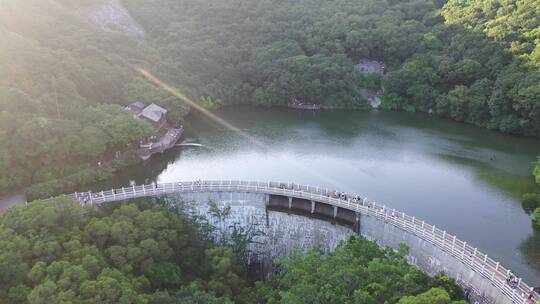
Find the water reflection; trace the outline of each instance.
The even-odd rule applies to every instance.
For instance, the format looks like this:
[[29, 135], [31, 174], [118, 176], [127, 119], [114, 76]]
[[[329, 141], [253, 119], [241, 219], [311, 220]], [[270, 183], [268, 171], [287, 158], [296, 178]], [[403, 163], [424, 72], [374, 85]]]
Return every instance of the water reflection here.
[[499, 168], [494, 167], [492, 164], [488, 163], [484, 160], [480, 160], [468, 158], [445, 154], [437, 154], [435, 155], [446, 161], [461, 166], [466, 170], [471, 169], [474, 173], [476, 178], [483, 181], [492, 186], [493, 186], [514, 198], [516, 202], [520, 201], [522, 194], [536, 191], [536, 186], [531, 176], [516, 174], [512, 172], [508, 172]]
[[[532, 235], [521, 244], [520, 249], [525, 255], [526, 259], [530, 263], [531, 267], [540, 268], [540, 230], [534, 229]], [[535, 286], [539, 286], [538, 282], [537, 280]]]
[[204, 117], [191, 117], [186, 123], [186, 136], [198, 140], [205, 148], [177, 148], [155, 157], [141, 166], [124, 170], [111, 180], [91, 186], [95, 190], [128, 185], [131, 180], [140, 183], [201, 179], [239, 179], [288, 181], [339, 189], [360, 194], [433, 223], [474, 245], [527, 279], [532, 284], [540, 284], [540, 266], [529, 262], [539, 260], [536, 254], [540, 242], [519, 202], [521, 194], [535, 189], [530, 174], [532, 163], [540, 152], [540, 142], [536, 139], [509, 136], [470, 126], [427, 116], [401, 113], [333, 111], [320, 113], [291, 111], [284, 109], [260, 109], [244, 107], [222, 109], [218, 115], [264, 143], [265, 147], [255, 146], [245, 139]]

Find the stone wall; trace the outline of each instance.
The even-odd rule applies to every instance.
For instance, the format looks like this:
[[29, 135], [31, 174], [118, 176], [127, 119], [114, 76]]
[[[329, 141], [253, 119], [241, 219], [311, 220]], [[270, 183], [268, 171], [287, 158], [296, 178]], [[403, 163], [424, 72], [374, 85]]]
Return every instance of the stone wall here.
[[[212, 192], [210, 193], [204, 192], [202, 193], [182, 193], [169, 196], [182, 201], [198, 215], [206, 217], [211, 224], [219, 228], [220, 232], [230, 233], [230, 227], [236, 223], [246, 226], [255, 224], [265, 234], [255, 239], [255, 243], [250, 246], [250, 251], [260, 256], [254, 258], [270, 261], [275, 257], [288, 255], [295, 247], [304, 250], [317, 246], [326, 251], [333, 251], [340, 242], [348, 240], [352, 236], [356, 235], [352, 230], [344, 226], [334, 225], [325, 220], [313, 219], [297, 214], [268, 210], [266, 206], [266, 194], [250, 193]], [[224, 221], [220, 221], [211, 215], [209, 203], [210, 199], [221, 209], [230, 206], [231, 210], [230, 216]]]
[[486, 304], [491, 303], [501, 304], [512, 303], [509, 299], [501, 294], [499, 289], [492, 285], [488, 279], [475, 271], [452, 256], [431, 243], [411, 233], [405, 231], [393, 225], [371, 216], [360, 215], [360, 234], [368, 240], [376, 241], [380, 247], [389, 246], [397, 249], [400, 244], [406, 244], [409, 248], [409, 254], [408, 259], [409, 263], [416, 265], [425, 273], [432, 276], [442, 272], [453, 278], [465, 289], [468, 294], [470, 303]]
[[[267, 208], [270, 200], [267, 194], [223, 192], [203, 192], [201, 193], [182, 193], [174, 195], [176, 200], [183, 201], [198, 215], [205, 217], [222, 232], [227, 233], [235, 222], [244, 225], [256, 224], [264, 232], [264, 236], [259, 237], [249, 250], [260, 255], [254, 258], [270, 261], [275, 257], [289, 254], [295, 248], [308, 249], [314, 246], [319, 246], [326, 251], [331, 251], [341, 242], [356, 234], [351, 228], [356, 227], [362, 236], [369, 240], [376, 241], [380, 247], [389, 246], [397, 249], [400, 244], [406, 244], [409, 248], [408, 262], [417, 266], [428, 275], [433, 276], [441, 272], [445, 273], [456, 280], [466, 290], [470, 303], [485, 304], [489, 303], [502, 304], [512, 303], [508, 297], [502, 295], [499, 289], [490, 283], [487, 273], [483, 275], [473, 270], [448, 253], [429, 242], [413, 234], [375, 217], [362, 214], [358, 216], [359, 222], [356, 226], [346, 226], [337, 224], [330, 220], [315, 219], [311, 205], [299, 200], [291, 200], [291, 208], [296, 204], [296, 208], [287, 209], [289, 205], [287, 197], [282, 197], [283, 202], [280, 206], [279, 195], [273, 204], [281, 207], [279, 211], [273, 211]], [[218, 207], [223, 208], [230, 205], [231, 213], [227, 221], [218, 221], [210, 215], [208, 201], [214, 201]], [[323, 210], [326, 206], [330, 207], [329, 213], [332, 207], [319, 203], [315, 203], [314, 210]]]

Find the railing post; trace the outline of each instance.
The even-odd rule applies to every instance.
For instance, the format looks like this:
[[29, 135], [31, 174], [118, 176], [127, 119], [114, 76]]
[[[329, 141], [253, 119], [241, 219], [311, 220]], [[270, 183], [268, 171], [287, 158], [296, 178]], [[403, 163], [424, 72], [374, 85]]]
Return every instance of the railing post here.
[[487, 261], [487, 257], [488, 257], [486, 253], [485, 255], [482, 267], [482, 274], [484, 274], [486, 262]]
[[[529, 300], [527, 298], [523, 297], [523, 299], [522, 304], [524, 304], [528, 303]], [[518, 284], [518, 287], [520, 282], [521, 284], [521, 280]]]
[[442, 242], [442, 244], [441, 244], [443, 248], [443, 250], [445, 249], [445, 245], [446, 237], [445, 238], [446, 234], [446, 231], [443, 231]]
[[464, 254], [466, 250], [466, 246], [467, 242], [465, 241], [464, 241], [463, 248], [461, 256], [461, 259], [464, 260]]
[[493, 281], [494, 279], [495, 273], [498, 272], [499, 264], [499, 262], [496, 262], [495, 270], [492, 272], [491, 280]]

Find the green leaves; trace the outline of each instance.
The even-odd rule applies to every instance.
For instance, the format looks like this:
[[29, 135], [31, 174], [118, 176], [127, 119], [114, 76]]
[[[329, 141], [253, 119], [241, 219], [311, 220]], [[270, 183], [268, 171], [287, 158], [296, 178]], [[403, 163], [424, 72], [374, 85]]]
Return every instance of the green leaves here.
[[181, 270], [179, 266], [175, 264], [167, 262], [162, 263], [154, 263], [146, 270], [145, 270], [144, 274], [148, 279], [150, 281], [153, 288], [158, 290], [169, 289], [173, 290], [180, 286], [182, 282], [182, 277]]
[[[0, 291], [0, 302], [19, 303], [51, 303], [72, 302], [95, 303], [147, 303], [156, 299], [168, 299], [174, 303], [231, 303], [233, 298], [238, 304], [249, 298], [250, 293], [243, 272], [232, 249], [212, 246], [198, 235], [196, 225], [177, 213], [169, 212], [150, 199], [140, 200], [138, 204], [127, 204], [100, 211], [100, 217], [84, 216], [82, 207], [65, 198], [55, 198], [44, 203], [35, 202], [24, 208], [20, 207], [11, 209], [0, 218]], [[161, 290], [169, 290], [172, 294], [160, 293]], [[87, 214], [93, 214], [92, 210], [87, 210]]]
[[465, 304], [465, 301], [451, 301], [451, 300], [448, 294], [444, 289], [440, 288], [433, 288], [417, 296], [408, 296], [401, 299], [397, 304]]
[[[370, 242], [362, 238], [356, 238], [345, 244], [340, 245], [334, 252], [326, 254], [314, 249], [304, 254], [297, 252], [281, 262], [280, 267], [282, 272], [270, 275], [264, 283], [258, 283], [257, 288], [260, 298], [269, 303], [395, 303], [401, 298], [411, 294], [415, 295], [427, 290], [432, 286], [440, 286], [450, 291], [457, 300], [463, 296], [455, 291], [459, 289], [452, 280], [442, 276], [432, 279], [413, 266], [409, 265], [405, 260], [408, 249], [404, 247], [397, 251], [389, 248], [383, 250], [378, 248], [374, 242]], [[441, 287], [444, 299], [450, 300], [448, 293]], [[428, 299], [436, 298], [428, 291]], [[409, 299], [404, 297], [403, 303], [408, 303]], [[425, 296], [419, 296], [422, 300]]]

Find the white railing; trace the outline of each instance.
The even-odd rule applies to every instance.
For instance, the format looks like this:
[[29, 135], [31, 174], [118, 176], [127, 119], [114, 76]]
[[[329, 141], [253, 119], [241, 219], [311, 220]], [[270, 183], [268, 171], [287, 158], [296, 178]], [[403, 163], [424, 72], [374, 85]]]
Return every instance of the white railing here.
[[76, 193], [68, 195], [84, 204], [99, 204], [141, 197], [154, 196], [177, 193], [204, 192], [247, 192], [280, 195], [310, 200], [328, 204], [377, 218], [411, 233], [448, 253], [488, 280], [514, 303], [529, 303], [528, 296], [531, 289], [526, 283], [520, 282], [518, 288], [514, 289], [505, 281], [509, 270], [471, 245], [436, 227], [414, 217], [363, 198], [357, 199], [351, 199], [355, 195], [347, 195], [347, 199], [333, 198], [330, 190], [317, 187], [300, 185], [292, 183], [274, 182], [239, 181], [221, 181], [197, 181], [155, 184], [126, 187], [105, 191]]

